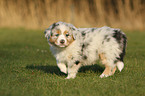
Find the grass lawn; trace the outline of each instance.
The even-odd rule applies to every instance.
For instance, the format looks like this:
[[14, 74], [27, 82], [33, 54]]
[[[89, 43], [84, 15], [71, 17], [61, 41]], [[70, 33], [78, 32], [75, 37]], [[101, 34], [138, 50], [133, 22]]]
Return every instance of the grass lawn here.
[[136, 31], [132, 32], [125, 32], [128, 38], [128, 42], [127, 53], [125, 59], [125, 66], [121, 73], [118, 70], [113, 76], [106, 78], [101, 79], [99, 76], [104, 69], [104, 67], [100, 64], [81, 68], [75, 79], [65, 80], [66, 75], [60, 72], [56, 65], [55, 58], [51, 54], [49, 50], [49, 46], [45, 38], [42, 30], [26, 30], [21, 28], [17, 29], [1, 28], [0, 31], [0, 96], [145, 96], [145, 32], [140, 32]]

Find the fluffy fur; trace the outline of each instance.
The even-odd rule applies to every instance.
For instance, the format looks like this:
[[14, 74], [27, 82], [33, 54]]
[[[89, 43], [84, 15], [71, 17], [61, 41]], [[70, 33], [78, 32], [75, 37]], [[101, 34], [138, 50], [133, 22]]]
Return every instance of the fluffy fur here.
[[105, 69], [103, 73], [100, 76], [101, 78], [110, 76], [114, 74], [116, 70], [116, 66], [120, 71], [124, 68], [123, 58], [125, 54], [126, 44], [126, 37], [124, 33], [119, 29], [109, 28], [111, 27], [91, 28], [77, 28], [71, 24], [63, 22], [59, 22], [52, 24], [45, 32], [45, 36], [48, 40], [49, 46], [50, 44], [50, 49], [55, 57], [57, 61], [57, 64], [61, 71], [69, 75], [66, 78], [66, 79], [75, 78], [78, 71], [81, 66], [89, 65], [94, 64], [97, 62], [95, 61], [100, 59], [103, 65], [104, 64], [105, 65]]

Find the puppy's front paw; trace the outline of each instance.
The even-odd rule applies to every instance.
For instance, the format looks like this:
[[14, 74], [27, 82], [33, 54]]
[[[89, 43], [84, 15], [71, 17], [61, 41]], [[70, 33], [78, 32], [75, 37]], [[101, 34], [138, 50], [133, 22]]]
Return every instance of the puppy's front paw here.
[[76, 77], [72, 77], [68, 76], [64, 79], [74, 79]]
[[65, 79], [71, 79], [71, 78], [67, 76]]
[[66, 74], [67, 74], [67, 69], [65, 68], [61, 69], [60, 70], [60, 71]]
[[60, 69], [60, 71], [66, 74], [67, 74], [67, 69], [65, 64], [61, 63], [57, 64], [57, 65]]
[[70, 73], [72, 74], [68, 74], [68, 76], [64, 79], [74, 79], [76, 77], [76, 73]]

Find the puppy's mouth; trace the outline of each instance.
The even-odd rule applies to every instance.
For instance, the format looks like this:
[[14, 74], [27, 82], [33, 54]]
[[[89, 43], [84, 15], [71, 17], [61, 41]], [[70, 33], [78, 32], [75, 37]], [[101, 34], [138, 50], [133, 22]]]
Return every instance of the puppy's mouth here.
[[64, 48], [68, 46], [69, 45], [63, 44], [54, 44], [61, 48]]
[[62, 47], [67, 47], [64, 45], [58, 45], [58, 46], [64, 48]]

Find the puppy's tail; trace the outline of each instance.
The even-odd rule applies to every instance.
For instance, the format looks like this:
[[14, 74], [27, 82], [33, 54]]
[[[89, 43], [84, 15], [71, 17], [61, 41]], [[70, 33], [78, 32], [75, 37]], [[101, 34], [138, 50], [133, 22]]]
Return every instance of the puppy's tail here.
[[120, 73], [124, 67], [124, 63], [120, 61], [119, 61], [115, 64], [117, 64], [117, 68], [119, 69]]

